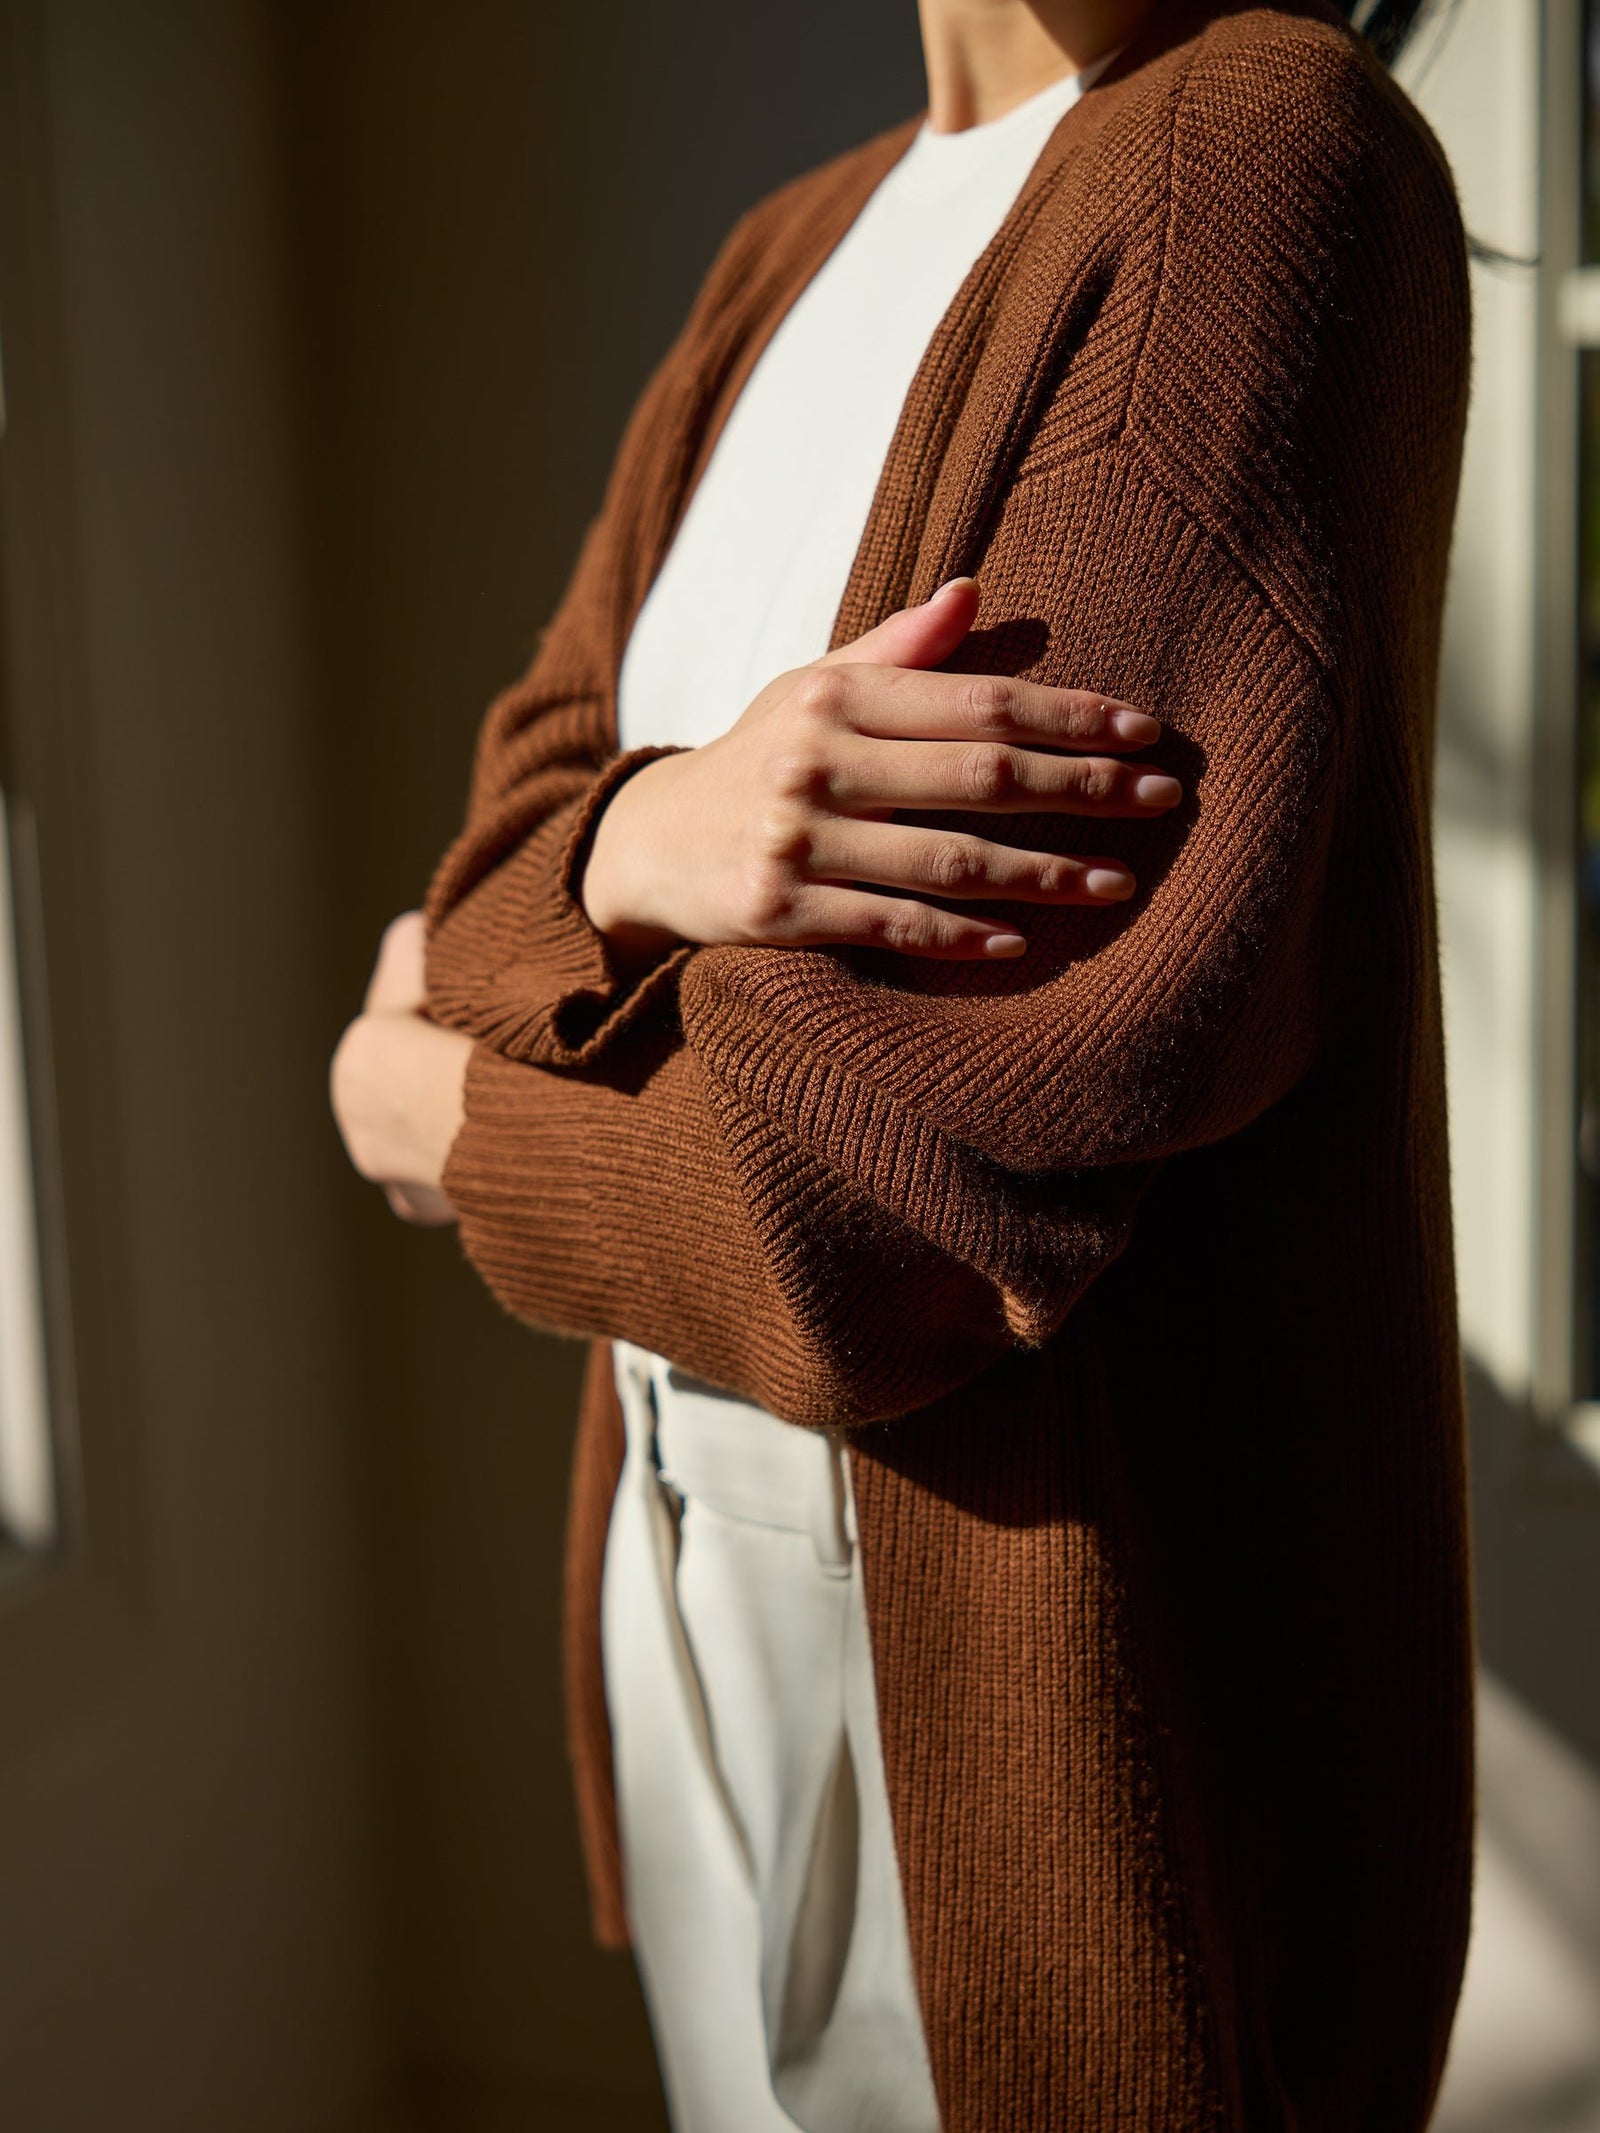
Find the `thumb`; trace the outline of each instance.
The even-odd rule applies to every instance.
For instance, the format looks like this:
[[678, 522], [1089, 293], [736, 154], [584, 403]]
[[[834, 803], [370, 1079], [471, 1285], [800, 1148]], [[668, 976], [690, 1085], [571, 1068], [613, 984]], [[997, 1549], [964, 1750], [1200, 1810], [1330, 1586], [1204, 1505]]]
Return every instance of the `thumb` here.
[[822, 664], [863, 663], [918, 669], [933, 668], [955, 651], [971, 629], [979, 607], [979, 589], [975, 578], [964, 576], [949, 580], [924, 603], [898, 612], [856, 640], [827, 655]]
[[425, 1009], [427, 998], [425, 969], [426, 951], [426, 927], [422, 912], [409, 910], [390, 922], [382, 938], [377, 960], [363, 1006], [366, 1012], [417, 1012]]

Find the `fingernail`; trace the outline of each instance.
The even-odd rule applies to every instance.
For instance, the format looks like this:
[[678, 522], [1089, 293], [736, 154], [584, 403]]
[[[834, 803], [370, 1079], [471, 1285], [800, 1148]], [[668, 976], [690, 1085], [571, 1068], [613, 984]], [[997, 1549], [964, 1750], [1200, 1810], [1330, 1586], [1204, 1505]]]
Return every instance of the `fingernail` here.
[[1147, 714], [1131, 708], [1119, 707], [1112, 712], [1109, 722], [1111, 731], [1120, 739], [1141, 745], [1148, 745], [1160, 737], [1161, 728], [1158, 720]]
[[1137, 778], [1133, 787], [1133, 796], [1141, 804], [1160, 807], [1172, 806], [1180, 799], [1182, 791], [1179, 781], [1169, 776], [1150, 774]]
[[1014, 932], [995, 932], [986, 937], [983, 945], [985, 955], [992, 958], [1016, 958], [1024, 953], [1026, 946], [1025, 938]]
[[945, 596], [953, 587], [975, 584], [975, 579], [969, 574], [961, 574], [942, 583], [930, 597], [927, 604], [931, 604]]
[[1104, 867], [1096, 867], [1088, 870], [1084, 878], [1084, 886], [1090, 896], [1105, 900], [1125, 900], [1134, 893], [1135, 883], [1133, 876], [1123, 870]]

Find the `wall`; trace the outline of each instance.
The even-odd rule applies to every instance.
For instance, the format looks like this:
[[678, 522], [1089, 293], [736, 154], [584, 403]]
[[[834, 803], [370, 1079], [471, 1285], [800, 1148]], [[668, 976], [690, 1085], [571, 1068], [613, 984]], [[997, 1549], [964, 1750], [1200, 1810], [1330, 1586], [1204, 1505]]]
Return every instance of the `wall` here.
[[[19, 2132], [316, 2133], [352, 2122], [380, 2093], [388, 2044], [374, 1979], [359, 1526], [321, 1069], [325, 1036], [312, 957], [321, 906], [308, 814], [307, 635], [300, 589], [287, 301], [269, 45], [259, 11], [231, 0], [166, 0], [152, 9], [63, 0], [3, 10], [7, 183], [7, 564], [26, 576], [52, 547], [54, 584], [8, 616], [7, 663], [54, 624], [65, 638], [60, 699], [10, 702], [12, 759], [45, 783], [39, 827], [53, 970], [85, 1448], [87, 1555], [59, 1579], [7, 1595], [0, 1635], [0, 2059], [7, 2123]], [[21, 525], [12, 474], [48, 472]], [[78, 963], [69, 912], [98, 958]]]

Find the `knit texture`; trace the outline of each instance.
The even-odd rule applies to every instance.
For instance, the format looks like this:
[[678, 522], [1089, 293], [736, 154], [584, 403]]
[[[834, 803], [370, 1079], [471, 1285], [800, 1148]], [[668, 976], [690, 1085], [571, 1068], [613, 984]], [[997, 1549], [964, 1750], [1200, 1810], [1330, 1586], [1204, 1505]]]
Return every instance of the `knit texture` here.
[[[948, 2133], [1421, 2132], [1441, 2066], [1465, 1943], [1471, 1826], [1471, 1646], [1429, 807], [1440, 609], [1465, 407], [1468, 323], [1464, 245], [1448, 169], [1418, 116], [1322, 0], [1255, 8], [1170, 0], [1068, 115], [932, 341], [907, 401], [834, 631], [841, 643], [959, 571], [980, 577], [981, 625], [953, 664], [1107, 691], [1157, 711], [1186, 802], [1159, 823], [954, 817], [1025, 846], [1122, 853], [1141, 885], [1118, 909], [1015, 910], [1031, 945], [1017, 963], [944, 966], [867, 953], [684, 948], [638, 980], [616, 969], [572, 893], [596, 811], [644, 757], [616, 755], [616, 681], [629, 630], [729, 408], [775, 326], [910, 138], [906, 128], [784, 189], [737, 227], [626, 434], [604, 507], [530, 672], [488, 715], [465, 828], [429, 896], [434, 1012], [478, 1040], [447, 1180], [469, 1255], [508, 1307], [532, 1323], [636, 1342], [798, 1423], [849, 1428], [888, 1783], [929, 2047]], [[598, 1926], [625, 1930], [596, 1625], [600, 1564], [621, 1439], [602, 1357], [581, 1425], [569, 1550], [569, 1708]]]

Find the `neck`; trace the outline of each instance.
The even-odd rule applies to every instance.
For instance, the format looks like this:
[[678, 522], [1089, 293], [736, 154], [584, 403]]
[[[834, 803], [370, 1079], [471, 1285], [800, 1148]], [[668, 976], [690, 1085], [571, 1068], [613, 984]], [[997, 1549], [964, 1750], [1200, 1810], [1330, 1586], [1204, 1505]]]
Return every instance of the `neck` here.
[[918, 0], [928, 86], [928, 122], [935, 132], [956, 132], [993, 120], [1065, 76], [1084, 70], [1124, 45], [1155, 0]]

